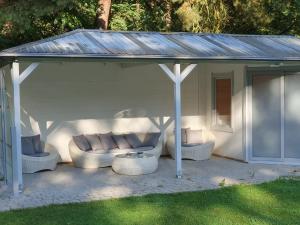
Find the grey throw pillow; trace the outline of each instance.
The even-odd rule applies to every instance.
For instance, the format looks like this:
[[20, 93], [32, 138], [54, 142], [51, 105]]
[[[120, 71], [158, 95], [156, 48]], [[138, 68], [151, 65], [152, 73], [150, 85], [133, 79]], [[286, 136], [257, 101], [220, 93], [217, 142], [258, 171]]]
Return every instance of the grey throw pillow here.
[[92, 150], [91, 149], [91, 147], [88, 141], [84, 135], [81, 135], [77, 136], [73, 136], [73, 139], [75, 143], [78, 147], [80, 149], [84, 151]]
[[129, 144], [132, 148], [138, 148], [142, 146], [142, 143], [140, 139], [136, 133], [128, 133], [130, 134], [125, 134], [124, 136]]
[[22, 154], [30, 156], [34, 155], [35, 153], [32, 137], [22, 137], [21, 140], [22, 150]]
[[34, 135], [36, 136], [32, 136], [32, 139], [35, 153], [43, 153], [43, 150], [41, 142], [40, 135]]
[[94, 134], [90, 135], [85, 135], [86, 138], [90, 145], [93, 151], [94, 150], [103, 150], [103, 146], [98, 135], [97, 134]]
[[131, 148], [130, 144], [128, 142], [124, 136], [125, 135], [112, 135], [112, 137], [117, 145], [119, 149], [127, 149]]
[[181, 131], [181, 140], [182, 144], [186, 144], [187, 142], [187, 131], [191, 129], [189, 128], [182, 128]]
[[118, 148], [118, 147], [114, 141], [112, 137], [112, 132], [104, 134], [98, 134], [98, 136], [99, 136], [104, 150], [108, 150]]
[[187, 144], [201, 144], [203, 143], [202, 130], [187, 130]]
[[156, 147], [157, 144], [159, 140], [159, 138], [161, 134], [160, 132], [156, 133], [147, 133], [145, 136], [145, 138], [143, 142], [142, 141], [142, 145], [141, 147], [147, 146], [151, 146]]

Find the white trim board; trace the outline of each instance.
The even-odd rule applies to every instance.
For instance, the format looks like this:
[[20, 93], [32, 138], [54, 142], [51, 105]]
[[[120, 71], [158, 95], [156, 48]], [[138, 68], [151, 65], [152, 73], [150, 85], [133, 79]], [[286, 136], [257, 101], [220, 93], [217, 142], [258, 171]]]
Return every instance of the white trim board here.
[[248, 163], [251, 164], [268, 164], [273, 165], [271, 164], [276, 165], [287, 165], [300, 166], [300, 159], [299, 162], [285, 161], [276, 161], [260, 160], [249, 160]]

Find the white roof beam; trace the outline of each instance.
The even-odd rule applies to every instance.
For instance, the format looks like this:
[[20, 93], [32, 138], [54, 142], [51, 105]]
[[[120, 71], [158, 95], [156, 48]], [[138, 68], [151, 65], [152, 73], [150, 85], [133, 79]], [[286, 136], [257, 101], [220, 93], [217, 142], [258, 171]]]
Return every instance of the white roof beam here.
[[167, 65], [163, 64], [159, 64], [160, 67], [171, 80], [175, 83], [175, 74], [169, 69]]
[[197, 65], [198, 64], [191, 64], [189, 65], [182, 71], [181, 76], [181, 82], [190, 74]]
[[34, 71], [39, 65], [39, 63], [33, 63], [25, 69], [20, 75], [19, 80], [19, 84], [20, 84]]

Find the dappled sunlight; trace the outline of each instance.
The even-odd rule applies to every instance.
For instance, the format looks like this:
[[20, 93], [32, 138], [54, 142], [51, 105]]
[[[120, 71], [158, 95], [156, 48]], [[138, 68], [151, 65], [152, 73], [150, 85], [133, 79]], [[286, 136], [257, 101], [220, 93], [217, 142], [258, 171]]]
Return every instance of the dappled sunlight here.
[[289, 93], [289, 94], [288, 98], [285, 99], [286, 103], [286, 108], [287, 112], [292, 118], [293, 122], [300, 123], [299, 111], [300, 107], [300, 100], [299, 102], [300, 97], [300, 93], [299, 91], [297, 92]]
[[41, 134], [39, 124], [37, 120], [33, 118], [33, 116], [28, 113], [22, 106], [21, 109], [21, 119], [22, 117], [21, 123], [22, 133], [26, 133], [24, 134], [26, 135]]
[[156, 126], [152, 126], [154, 125], [148, 122], [150, 121], [146, 118], [144, 118], [140, 117], [142, 118], [126, 119], [120, 119], [114, 120], [113, 124], [112, 125], [112, 131], [117, 133], [136, 132], [146, 132], [150, 130], [154, 130]]
[[110, 127], [104, 125], [106, 124], [101, 124], [98, 120], [90, 119], [86, 119], [88, 120], [79, 120], [74, 123], [77, 129], [77, 130], [84, 131], [86, 132], [84, 133], [89, 133], [91, 134], [97, 132], [99, 129], [100, 124], [101, 126], [101, 128], [104, 132], [105, 130], [109, 131]]
[[[108, 185], [93, 191], [86, 195], [84, 200], [80, 199], [81, 194], [85, 189], [78, 190], [79, 194], [72, 197], [74, 202], [78, 202], [102, 199], [112, 199], [107, 201], [95, 201], [87, 203], [60, 205], [54, 205], [47, 207], [3, 213], [0, 216], [0, 221], [11, 221], [15, 224], [24, 223], [29, 224], [46, 222], [50, 224], [63, 224], [67, 221], [71, 224], [107, 224], [111, 225], [124, 224], [143, 224], [147, 225], [154, 224], [243, 224], [264, 224], [268, 225], [273, 224], [298, 224], [299, 212], [299, 194], [297, 190], [299, 187], [299, 182], [283, 182], [282, 180], [259, 185], [249, 185], [237, 186], [208, 191], [196, 192], [178, 193], [169, 195], [161, 194], [155, 194], [139, 197], [135, 197], [116, 199], [114, 197], [125, 197], [122, 193], [132, 193], [129, 195], [140, 195], [132, 191], [121, 185]], [[62, 201], [66, 196], [59, 191], [56, 196], [51, 194], [52, 200], [49, 204], [58, 203], [60, 204], [64, 202], [57, 200], [58, 195]], [[39, 198], [42, 192], [35, 193], [36, 198], [32, 202]], [[115, 189], [115, 196], [111, 195], [110, 189]], [[281, 191], [282, 187], [287, 189], [291, 192], [285, 192]], [[100, 199], [98, 191], [105, 193]]]
[[261, 175], [269, 177], [278, 177], [279, 175], [279, 171], [265, 168], [260, 168], [255, 171], [256, 175], [257, 176]]
[[126, 186], [119, 184], [121, 185], [114, 185], [103, 187], [95, 188], [90, 190], [89, 193], [90, 196], [97, 195], [99, 195], [99, 191], [101, 193], [101, 197], [102, 196], [105, 198], [114, 198], [123, 197], [134, 194], [132, 189]]
[[[278, 165], [251, 165], [231, 160], [215, 157], [209, 160], [200, 162], [187, 160], [183, 160], [183, 178], [179, 180], [175, 178], [175, 161], [167, 157], [162, 157], [159, 161], [159, 165], [158, 170], [151, 174], [136, 176], [131, 176], [119, 175], [113, 172], [111, 167], [95, 169], [86, 169], [76, 168], [69, 164], [59, 164], [56, 170], [24, 175], [25, 189], [23, 197], [19, 199], [18, 205], [23, 204], [29, 207], [38, 204], [47, 204], [96, 200], [154, 193], [169, 193], [221, 188], [222, 186], [226, 186], [243, 183], [254, 183], [272, 180], [280, 176], [290, 175], [289, 170], [298, 168]], [[194, 210], [192, 205], [186, 205], [184, 210]], [[259, 212], [245, 212], [241, 211], [240, 213], [255, 215]], [[203, 206], [208, 207], [215, 207], [203, 201]], [[269, 171], [276, 170], [278, 171], [276, 175]], [[244, 210], [233, 207], [229, 210]], [[157, 201], [158, 206], [165, 203]], [[16, 203], [11, 201], [10, 205], [11, 207]], [[250, 169], [254, 171], [254, 174], [249, 173]], [[220, 206], [224, 204], [214, 203]], [[227, 197], [233, 198], [234, 195]]]
[[46, 124], [46, 128], [49, 129], [54, 123], [54, 121], [47, 121]]
[[261, 201], [261, 197], [264, 196], [264, 198], [268, 199], [268, 204], [273, 204], [278, 205], [282, 204], [280, 202], [275, 195], [262, 188], [261, 188], [258, 186], [252, 186], [250, 190], [251, 195], [249, 195], [249, 192], [245, 192], [244, 190], [236, 188], [236, 194], [238, 195], [237, 197], [241, 198], [241, 201], [245, 202], [245, 205], [248, 205], [249, 203], [252, 205]]
[[[77, 63], [65, 62], [49, 64], [45, 62], [39, 66], [39, 70], [22, 85], [22, 95], [21, 99], [22, 111], [23, 135], [31, 135], [35, 133], [40, 133], [43, 140], [47, 141], [58, 149], [63, 162], [71, 162], [68, 145], [73, 135], [113, 132], [117, 133], [136, 132], [160, 132], [164, 133], [172, 130], [174, 126], [172, 122], [173, 114], [173, 92], [172, 83], [163, 73], [157, 64], [144, 64], [134, 63], [125, 66], [125, 70], [119, 63]], [[199, 115], [199, 106], [198, 97], [199, 93], [197, 72], [196, 70], [183, 82], [182, 119], [183, 125], [198, 129], [205, 127], [206, 121], [206, 114]], [[201, 108], [201, 112], [205, 112], [205, 110]], [[40, 84], [47, 83], [47, 86]], [[51, 70], [48, 69], [51, 64]]]
[[128, 108], [130, 109], [125, 109], [116, 113], [114, 116], [114, 118], [129, 118], [136, 117], [136, 115], [140, 115], [138, 116], [142, 117], [147, 115], [147, 111], [146, 110], [141, 108], [142, 109], [132, 109]]
[[213, 35], [209, 35], [208, 38], [213, 40], [220, 44], [220, 45], [225, 47], [235, 52], [236, 54], [246, 56], [253, 54], [253, 52], [264, 55], [264, 52], [258, 48], [252, 45], [250, 45], [234, 37], [227, 36]]
[[[51, 178], [54, 178], [48, 181], [49, 182], [52, 184], [58, 185], [61, 184], [77, 185], [73, 183], [74, 178], [76, 175], [77, 174], [73, 174], [67, 173], [69, 174], [63, 174], [55, 175]], [[39, 182], [40, 185], [45, 185], [43, 186], [47, 187], [47, 184], [42, 182]]]
[[135, 38], [143, 43], [150, 48], [151, 48], [152, 51], [157, 53], [160, 52], [164, 52], [171, 48], [171, 49], [178, 50], [178, 54], [180, 51], [183, 55], [184, 51], [179, 45], [166, 40], [169, 40], [165, 37], [158, 34], [154, 34], [153, 32], [151, 39], [148, 35], [144, 34], [132, 34]]
[[225, 186], [229, 185], [238, 184], [242, 181], [241, 180], [237, 178], [233, 178], [230, 176], [213, 176], [210, 180], [214, 185], [219, 186]]

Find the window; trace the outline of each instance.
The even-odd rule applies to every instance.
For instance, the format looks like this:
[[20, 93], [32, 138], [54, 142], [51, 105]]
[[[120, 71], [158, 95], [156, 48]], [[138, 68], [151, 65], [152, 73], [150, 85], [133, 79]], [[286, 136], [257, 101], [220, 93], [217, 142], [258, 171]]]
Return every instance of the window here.
[[226, 131], [232, 131], [232, 100], [233, 80], [233, 72], [228, 73], [212, 74], [212, 83], [213, 87], [212, 88], [213, 92], [212, 99], [213, 99], [212, 106], [212, 126], [214, 129]]

